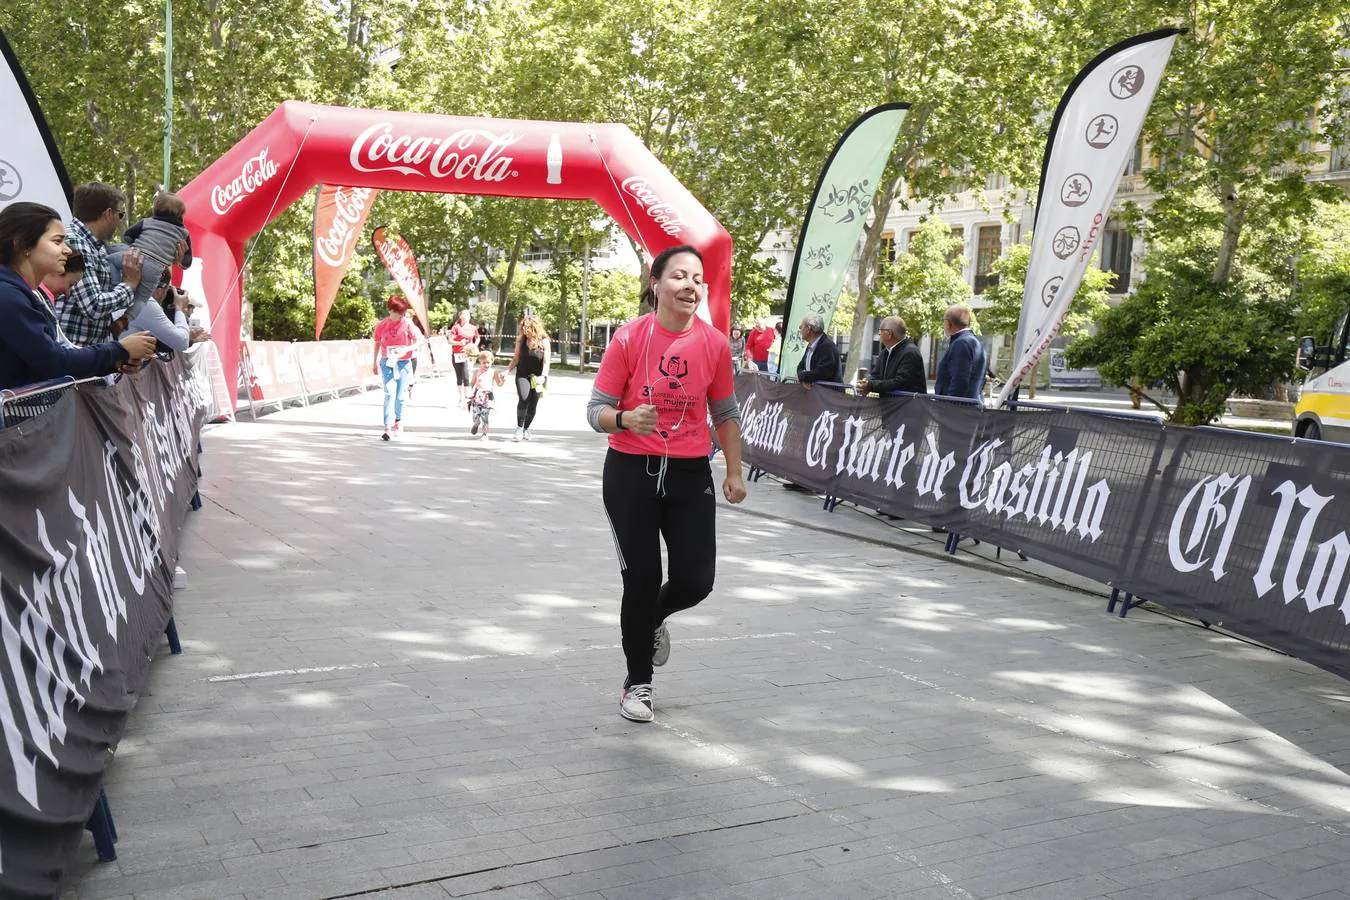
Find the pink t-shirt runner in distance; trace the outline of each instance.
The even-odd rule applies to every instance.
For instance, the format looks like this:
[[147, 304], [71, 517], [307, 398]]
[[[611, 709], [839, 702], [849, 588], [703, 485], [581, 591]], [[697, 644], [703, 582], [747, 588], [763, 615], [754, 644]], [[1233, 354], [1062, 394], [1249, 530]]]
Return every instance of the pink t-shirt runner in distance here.
[[697, 317], [686, 332], [672, 332], [662, 327], [652, 312], [619, 328], [606, 350], [594, 387], [603, 394], [620, 397], [619, 410], [631, 410], [647, 402], [655, 406], [658, 413], [657, 430], [645, 437], [628, 430], [609, 435], [609, 444], [616, 451], [638, 455], [662, 455], [677, 458], [707, 457], [712, 445], [708, 424], [708, 400], [722, 401], [735, 392], [728, 337]]
[[379, 356], [394, 361], [412, 358], [419, 334], [406, 317], [393, 321], [387, 317], [380, 320], [375, 329], [373, 339], [379, 348]]

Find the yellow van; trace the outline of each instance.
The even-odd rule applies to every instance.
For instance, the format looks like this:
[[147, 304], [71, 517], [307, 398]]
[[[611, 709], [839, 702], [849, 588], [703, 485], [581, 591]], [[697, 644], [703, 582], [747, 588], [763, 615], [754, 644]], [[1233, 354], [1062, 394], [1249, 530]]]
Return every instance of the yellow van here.
[[1311, 336], [1300, 339], [1299, 365], [1307, 374], [1295, 409], [1294, 436], [1305, 438], [1350, 443], [1350, 336], [1347, 332], [1350, 315], [1345, 315], [1337, 322], [1328, 345], [1319, 347]]

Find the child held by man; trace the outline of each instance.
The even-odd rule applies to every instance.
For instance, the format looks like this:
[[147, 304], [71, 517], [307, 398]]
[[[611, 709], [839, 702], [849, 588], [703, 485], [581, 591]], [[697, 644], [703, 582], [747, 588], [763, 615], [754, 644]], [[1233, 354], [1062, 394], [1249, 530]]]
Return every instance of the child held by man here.
[[141, 281], [133, 296], [132, 309], [136, 310], [149, 299], [161, 283], [166, 272], [170, 273], [174, 264], [188, 269], [193, 261], [190, 235], [184, 224], [186, 205], [178, 195], [170, 192], [161, 192], [154, 197], [151, 217], [139, 221], [127, 228], [124, 234], [125, 245], [111, 245], [109, 257], [115, 272], [120, 277], [121, 257], [127, 249], [135, 249], [141, 253], [143, 260]]

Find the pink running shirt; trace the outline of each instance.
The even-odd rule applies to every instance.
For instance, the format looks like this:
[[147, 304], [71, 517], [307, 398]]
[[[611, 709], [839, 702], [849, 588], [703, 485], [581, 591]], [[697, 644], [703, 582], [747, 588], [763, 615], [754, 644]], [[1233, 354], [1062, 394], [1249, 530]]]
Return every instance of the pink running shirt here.
[[[379, 348], [379, 356], [394, 361], [409, 359], [413, 356], [414, 346], [418, 340], [418, 333], [406, 317], [393, 321], [386, 317], [380, 320], [374, 331], [373, 339]], [[390, 353], [391, 349], [398, 352]]]
[[620, 397], [619, 410], [631, 410], [647, 402], [656, 406], [658, 413], [657, 431], [643, 437], [628, 429], [609, 435], [609, 446], [620, 452], [638, 455], [661, 455], [678, 458], [707, 457], [712, 446], [708, 422], [708, 400], [723, 400], [735, 392], [728, 337], [697, 317], [686, 332], [671, 332], [659, 325], [653, 312], [620, 327], [606, 349], [594, 387], [603, 394]]

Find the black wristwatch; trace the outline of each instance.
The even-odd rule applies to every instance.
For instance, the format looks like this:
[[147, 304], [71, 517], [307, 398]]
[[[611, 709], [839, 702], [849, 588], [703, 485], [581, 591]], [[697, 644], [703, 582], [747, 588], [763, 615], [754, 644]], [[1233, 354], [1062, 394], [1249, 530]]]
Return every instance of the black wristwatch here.
[[622, 421], [623, 410], [616, 410], [615, 423], [616, 430], [620, 431], [625, 430]]

